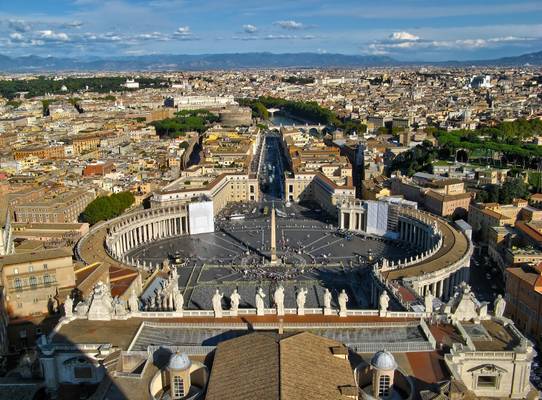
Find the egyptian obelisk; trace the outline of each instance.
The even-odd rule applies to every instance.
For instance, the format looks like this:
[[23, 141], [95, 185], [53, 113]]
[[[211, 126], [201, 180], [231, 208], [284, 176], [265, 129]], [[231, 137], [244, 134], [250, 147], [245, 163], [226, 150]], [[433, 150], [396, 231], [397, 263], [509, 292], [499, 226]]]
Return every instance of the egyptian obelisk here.
[[274, 265], [278, 263], [278, 261], [276, 253], [276, 223], [275, 208], [273, 207], [271, 211], [271, 253], [270, 264]]

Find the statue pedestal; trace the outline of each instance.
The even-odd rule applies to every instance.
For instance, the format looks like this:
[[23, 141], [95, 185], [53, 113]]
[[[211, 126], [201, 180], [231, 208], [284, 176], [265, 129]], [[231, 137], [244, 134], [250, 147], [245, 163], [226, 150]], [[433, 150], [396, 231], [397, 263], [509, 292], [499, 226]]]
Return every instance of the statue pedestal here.
[[326, 315], [332, 315], [332, 311], [331, 308], [324, 308], [323, 310], [323, 314]]
[[298, 308], [297, 313], [297, 315], [305, 315], [304, 310], [304, 308]]
[[340, 311], [339, 313], [339, 317], [347, 317], [347, 312], [345, 309], [344, 311]]

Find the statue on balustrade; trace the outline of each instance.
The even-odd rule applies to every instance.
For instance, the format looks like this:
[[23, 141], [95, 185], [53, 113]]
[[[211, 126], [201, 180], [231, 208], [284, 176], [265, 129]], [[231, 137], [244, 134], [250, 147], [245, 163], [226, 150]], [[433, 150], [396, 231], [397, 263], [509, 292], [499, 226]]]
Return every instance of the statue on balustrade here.
[[177, 291], [174, 295], [174, 299], [175, 311], [180, 312], [184, 311], [183, 310], [184, 300], [183, 294], [181, 292]]
[[281, 285], [275, 290], [274, 295], [274, 303], [275, 301], [277, 315], [281, 316], [284, 315], [284, 287]]
[[241, 297], [237, 289], [234, 289], [234, 290], [230, 296], [230, 302], [231, 306], [230, 310], [232, 316], [237, 316], [238, 314], [238, 310], [240, 302]]
[[328, 288], [325, 288], [323, 299], [324, 305], [324, 315], [330, 315], [331, 313], [331, 305], [332, 297], [331, 293]]
[[308, 292], [306, 288], [301, 288], [296, 297], [297, 309], [298, 315], [304, 315], [304, 307], [306, 300], [306, 296]]
[[222, 302], [223, 294], [219, 293], [219, 289], [216, 289], [215, 293], [212, 299], [212, 303], [215, 316], [215, 318], [221, 318], [222, 316]]
[[349, 300], [348, 296], [345, 291], [345, 289], [342, 289], [338, 297], [339, 309], [339, 316], [342, 317], [346, 317], [347, 315], [347, 303]]
[[386, 290], [384, 290], [380, 296], [379, 301], [379, 310], [381, 315], [386, 313], [388, 309], [389, 305], [389, 301], [390, 299], [388, 295]]
[[497, 317], [503, 317], [505, 311], [506, 305], [506, 301], [503, 297], [503, 296], [499, 294], [495, 300], [494, 303], [494, 315]]
[[263, 292], [263, 288], [259, 287], [255, 297], [255, 304], [258, 317], [259, 316], [263, 316], [264, 314], [264, 309], [265, 307], [264, 300], [266, 296]]
[[73, 315], [73, 302], [72, 298], [68, 295], [64, 303], [64, 314], [67, 318], [71, 318]]

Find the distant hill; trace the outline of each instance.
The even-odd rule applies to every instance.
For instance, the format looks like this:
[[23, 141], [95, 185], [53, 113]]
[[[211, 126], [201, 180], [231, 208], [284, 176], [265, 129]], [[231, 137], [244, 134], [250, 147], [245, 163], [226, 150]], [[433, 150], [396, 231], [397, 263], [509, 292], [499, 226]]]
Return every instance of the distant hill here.
[[293, 53], [279, 54], [262, 52], [258, 53], [209, 54], [193, 55], [172, 55], [168, 54], [122, 57], [85, 59], [30, 56], [18, 57], [10, 57], [0, 54], [0, 72], [43, 72], [66, 71], [157, 71], [180, 70], [207, 70], [257, 68], [344, 68], [398, 66], [433, 65], [468, 66], [472, 65], [481, 66], [497, 66], [542, 65], [542, 51], [523, 55], [490, 60], [462, 61], [451, 61], [434, 63], [422, 62], [402, 62], [386, 56], [374, 56], [308, 53]]
[[173, 55], [164, 54], [158, 55], [137, 56], [89, 60], [31, 56], [14, 58], [0, 55], [0, 71], [19, 71], [23, 72], [38, 71], [66, 71], [70, 70], [83, 71], [131, 71], [154, 70], [158, 71], [177, 70], [203, 70], [257, 68], [288, 68], [292, 67], [303, 68], [363, 67], [389, 65], [400, 65], [397, 61], [391, 58], [382, 56], [366, 56], [335, 54], [299, 53], [278, 54], [270, 53], [236, 53], [232, 54]]

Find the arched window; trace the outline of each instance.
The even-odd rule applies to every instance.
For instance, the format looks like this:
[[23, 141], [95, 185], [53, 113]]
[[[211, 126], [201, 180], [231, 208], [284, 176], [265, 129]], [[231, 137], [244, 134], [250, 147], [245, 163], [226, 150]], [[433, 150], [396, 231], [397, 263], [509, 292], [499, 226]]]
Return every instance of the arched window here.
[[386, 397], [389, 395], [390, 387], [390, 377], [387, 375], [383, 375], [380, 377], [379, 384], [379, 396], [382, 397]]
[[38, 282], [36, 277], [35, 276], [31, 276], [29, 279], [29, 283], [30, 285], [33, 289], [37, 287]]
[[22, 288], [22, 283], [20, 278], [15, 278], [14, 282], [14, 286], [16, 290], [21, 290]]
[[174, 376], [173, 379], [172, 398], [175, 399], [179, 399], [185, 396], [184, 383], [182, 378], [178, 376]]

